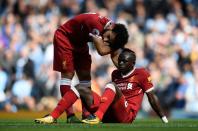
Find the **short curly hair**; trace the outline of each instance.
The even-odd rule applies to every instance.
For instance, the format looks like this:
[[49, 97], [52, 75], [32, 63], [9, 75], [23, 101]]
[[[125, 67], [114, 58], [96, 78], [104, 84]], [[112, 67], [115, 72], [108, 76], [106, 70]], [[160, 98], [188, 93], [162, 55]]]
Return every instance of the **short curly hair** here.
[[125, 46], [128, 41], [129, 36], [127, 28], [126, 29], [125, 25], [118, 23], [117, 22], [112, 30], [112, 32], [114, 32], [116, 34], [115, 41], [114, 43], [110, 45], [113, 50], [118, 50], [116, 49], [123, 48]]

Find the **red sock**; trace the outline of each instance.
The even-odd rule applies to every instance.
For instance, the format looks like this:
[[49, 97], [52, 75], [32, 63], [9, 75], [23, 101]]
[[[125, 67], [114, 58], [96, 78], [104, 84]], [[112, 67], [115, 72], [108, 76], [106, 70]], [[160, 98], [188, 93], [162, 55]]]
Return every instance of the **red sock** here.
[[72, 106], [74, 103], [78, 98], [75, 93], [71, 90], [69, 90], [69, 92], [68, 90], [59, 102], [54, 110], [52, 111], [51, 116], [56, 119], [61, 115], [64, 111], [65, 110]]
[[115, 93], [112, 89], [106, 88], [102, 96], [101, 97], [101, 102], [98, 109], [95, 114], [101, 121], [102, 119], [104, 114], [107, 110], [110, 105], [113, 101], [115, 96]]
[[[60, 85], [60, 90], [62, 98], [63, 97], [65, 93], [69, 91], [70, 89], [71, 91], [71, 86], [69, 85]], [[66, 114], [67, 112], [67, 117], [73, 115], [74, 114], [72, 106], [65, 110]]]

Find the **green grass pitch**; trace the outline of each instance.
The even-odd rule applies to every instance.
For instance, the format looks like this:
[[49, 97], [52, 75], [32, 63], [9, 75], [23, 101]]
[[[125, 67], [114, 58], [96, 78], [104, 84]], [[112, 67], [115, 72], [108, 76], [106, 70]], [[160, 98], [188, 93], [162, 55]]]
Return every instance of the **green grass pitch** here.
[[[50, 112], [51, 111], [40, 112], [36, 112], [20, 111], [16, 113], [0, 112], [0, 131], [198, 131], [198, 119], [193, 119], [173, 120], [169, 119], [169, 123], [167, 124], [163, 124], [160, 119], [137, 119], [131, 124], [101, 124], [97, 125], [77, 124], [67, 124], [65, 118], [67, 116], [63, 115], [61, 116], [57, 124], [51, 124], [53, 125], [45, 124], [46, 125], [40, 124], [35, 124], [34, 121], [35, 118], [41, 117]], [[75, 115], [80, 116], [79, 112]]]
[[64, 119], [59, 120], [57, 124], [47, 125], [49, 124], [35, 124], [33, 120], [34, 119], [25, 119], [21, 118], [13, 119], [1, 119], [1, 116], [0, 119], [0, 131], [107, 131], [135, 131], [198, 131], [198, 120], [194, 119], [194, 120], [189, 119], [179, 120], [170, 120], [168, 124], [164, 124], [158, 119], [148, 119], [142, 120], [144, 119], [139, 119], [135, 120], [133, 124], [101, 124], [97, 125], [77, 124], [66, 124]]

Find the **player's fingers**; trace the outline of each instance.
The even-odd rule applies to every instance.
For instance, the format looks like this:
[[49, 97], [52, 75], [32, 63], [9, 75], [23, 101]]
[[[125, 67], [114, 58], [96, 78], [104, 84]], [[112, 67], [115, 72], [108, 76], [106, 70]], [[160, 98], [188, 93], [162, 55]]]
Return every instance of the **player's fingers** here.
[[94, 37], [100, 39], [102, 39], [102, 37], [98, 35], [95, 35], [91, 33], [89, 33], [89, 36]]
[[97, 36], [97, 38], [102, 39], [102, 37], [101, 36]]
[[89, 33], [89, 36], [94, 37], [95, 35], [91, 33]]

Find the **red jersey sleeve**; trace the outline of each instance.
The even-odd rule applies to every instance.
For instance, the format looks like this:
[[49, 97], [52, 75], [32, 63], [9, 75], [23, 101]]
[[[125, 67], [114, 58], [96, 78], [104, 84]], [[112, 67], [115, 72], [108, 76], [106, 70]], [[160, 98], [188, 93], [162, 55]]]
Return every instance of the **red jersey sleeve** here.
[[150, 74], [147, 70], [143, 68], [139, 73], [139, 79], [138, 77], [139, 83], [144, 92], [149, 92], [154, 89], [153, 84], [151, 80], [151, 78]]
[[104, 29], [106, 29], [109, 25], [113, 24], [113, 21], [110, 19], [106, 17], [100, 16], [99, 17], [100, 22], [104, 25]]

